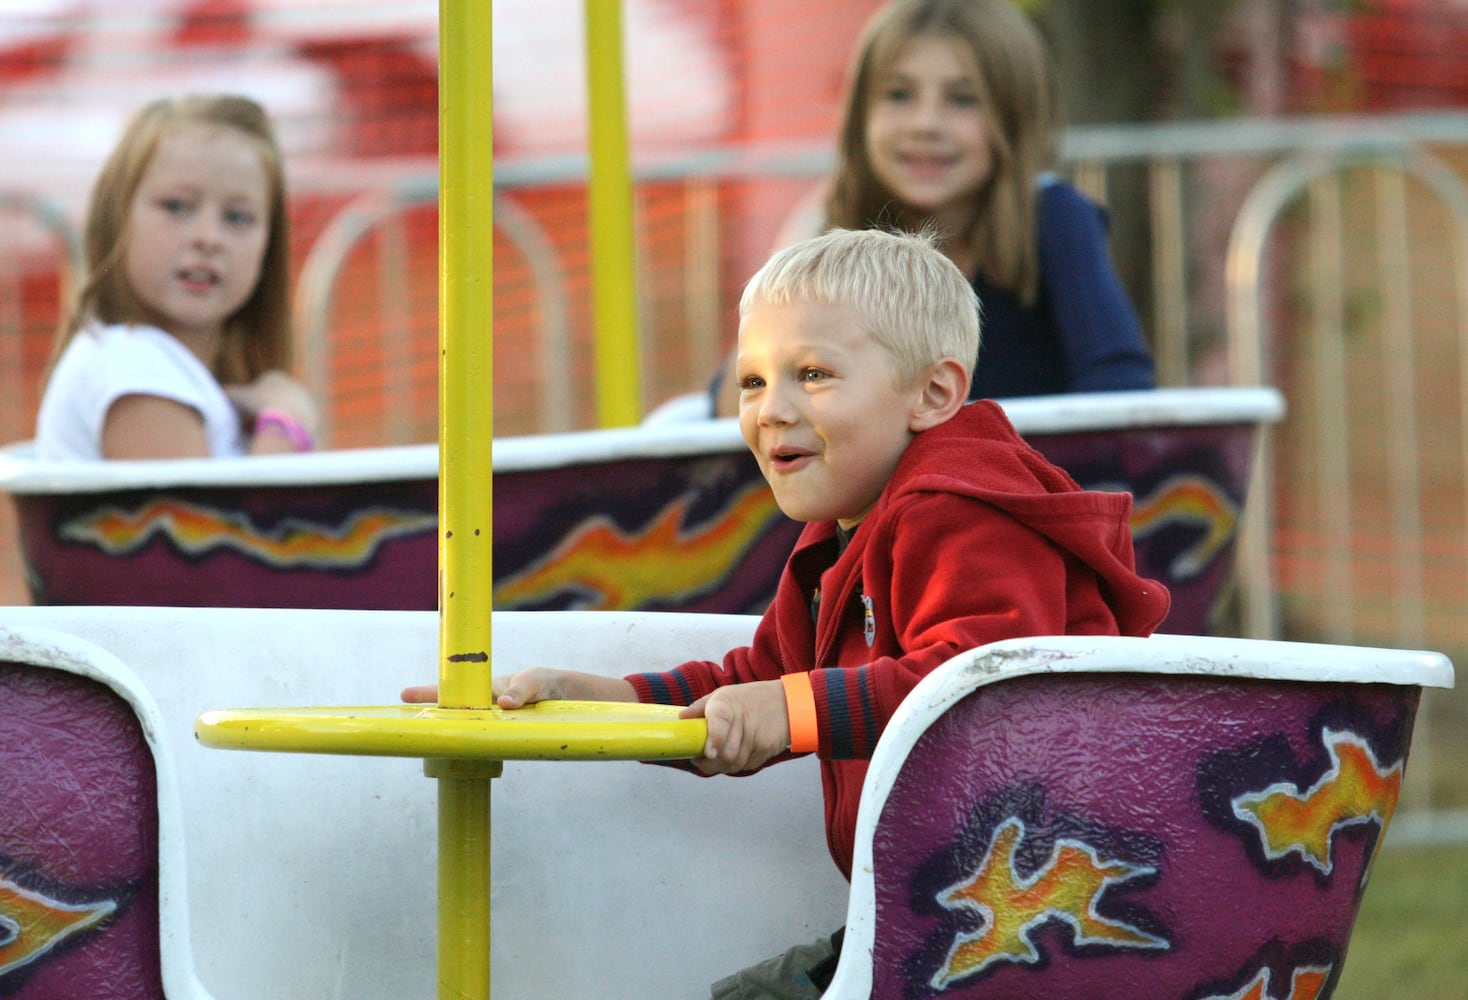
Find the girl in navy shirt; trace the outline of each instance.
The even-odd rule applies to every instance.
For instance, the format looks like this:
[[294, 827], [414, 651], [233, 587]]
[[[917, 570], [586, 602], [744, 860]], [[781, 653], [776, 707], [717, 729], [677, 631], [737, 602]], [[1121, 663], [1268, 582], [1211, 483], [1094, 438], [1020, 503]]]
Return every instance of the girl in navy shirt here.
[[[1006, 0], [894, 0], [871, 19], [857, 47], [839, 136], [837, 167], [823, 190], [824, 204], [816, 218], [795, 219], [779, 241], [783, 244], [826, 227], [928, 229], [939, 232], [946, 252], [972, 281], [983, 311], [983, 341], [971, 388], [971, 398], [1152, 388], [1153, 366], [1135, 311], [1110, 261], [1104, 212], [1052, 172], [1059, 121], [1057, 86], [1048, 52], [1030, 20]], [[720, 372], [713, 387], [718, 415], [735, 413], [737, 391]]]

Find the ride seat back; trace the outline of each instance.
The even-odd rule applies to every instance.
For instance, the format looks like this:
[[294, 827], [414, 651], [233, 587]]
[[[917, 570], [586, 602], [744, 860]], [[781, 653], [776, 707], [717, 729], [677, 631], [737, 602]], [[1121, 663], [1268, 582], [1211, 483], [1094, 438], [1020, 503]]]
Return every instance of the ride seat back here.
[[49, 630], [0, 627], [0, 828], [0, 995], [22, 1000], [48, 1000], [59, 997], [118, 998], [202, 997], [193, 973], [182, 887], [183, 849], [176, 832], [161, 830], [160, 815], [177, 816], [177, 793], [170, 764], [160, 758], [158, 710], [141, 684], [114, 656], [82, 640]]
[[882, 737], [863, 791], [846, 944], [830, 998], [931, 996], [1025, 1000], [1328, 996], [1342, 969], [1356, 911], [1400, 792], [1421, 685], [1451, 686], [1452, 668], [1439, 654], [1273, 642], [1157, 636], [1150, 639], [1069, 637], [1008, 641], [956, 656], [913, 691]]

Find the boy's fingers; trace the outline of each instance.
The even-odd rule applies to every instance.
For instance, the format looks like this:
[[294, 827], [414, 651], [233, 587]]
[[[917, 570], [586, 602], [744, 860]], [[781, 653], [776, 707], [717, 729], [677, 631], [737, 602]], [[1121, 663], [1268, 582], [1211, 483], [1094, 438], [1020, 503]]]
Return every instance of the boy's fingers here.
[[554, 674], [539, 668], [530, 668], [511, 674], [506, 680], [502, 688], [497, 691], [497, 704], [503, 709], [518, 709], [535, 702], [561, 697], [559, 686], [554, 679]]
[[679, 711], [678, 716], [681, 719], [704, 717], [707, 703], [711, 695], [705, 695]]
[[704, 749], [704, 757], [711, 760], [717, 756], [718, 748], [722, 742], [722, 735], [725, 721], [719, 713], [712, 716], [708, 715], [707, 708], [711, 695], [705, 695], [691, 704], [680, 709], [678, 715], [679, 719], [706, 718], [708, 722], [708, 733]]
[[744, 769], [745, 759], [748, 755], [746, 725], [747, 721], [727, 699], [721, 699], [710, 706], [711, 710], [706, 712], [709, 719], [709, 738], [706, 750], [707, 757], [714, 761], [711, 770], [730, 773]]
[[722, 700], [710, 700], [713, 696], [706, 696], [691, 706], [700, 709], [708, 724], [708, 731], [704, 754], [708, 760], [719, 760], [732, 737], [732, 722], [727, 703]]
[[526, 689], [531, 687], [517, 676], [498, 693], [497, 700], [499, 707], [506, 709], [515, 709], [523, 707], [530, 699], [533, 692]]
[[429, 703], [436, 703], [438, 699], [438, 690], [437, 685], [416, 685], [403, 688], [400, 697], [403, 702], [416, 704]]

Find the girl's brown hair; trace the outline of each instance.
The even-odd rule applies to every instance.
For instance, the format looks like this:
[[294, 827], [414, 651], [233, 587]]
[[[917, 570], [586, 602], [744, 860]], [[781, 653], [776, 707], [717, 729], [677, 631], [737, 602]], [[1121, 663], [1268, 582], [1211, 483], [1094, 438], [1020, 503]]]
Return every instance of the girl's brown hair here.
[[986, 279], [1015, 293], [1026, 305], [1034, 303], [1039, 283], [1036, 225], [1036, 178], [1054, 162], [1060, 114], [1053, 64], [1035, 25], [1007, 0], [896, 0], [880, 10], [867, 25], [856, 50], [838, 142], [838, 160], [827, 204], [827, 223], [844, 229], [889, 226], [918, 230], [929, 220], [904, 204], [875, 177], [866, 155], [867, 125], [872, 104], [905, 46], [917, 36], [956, 40], [971, 53], [977, 68], [978, 95], [989, 122], [993, 169], [977, 196], [972, 224], [967, 232], [947, 234], [950, 239], [972, 250]]
[[84, 271], [58, 333], [53, 363], [76, 333], [92, 322], [112, 324], [153, 322], [152, 316], [128, 282], [122, 264], [126, 250], [127, 224], [136, 191], [162, 137], [183, 126], [200, 125], [233, 128], [257, 146], [268, 180], [268, 235], [257, 286], [242, 306], [226, 320], [222, 347], [213, 372], [221, 383], [248, 382], [269, 369], [290, 369], [294, 357], [289, 295], [289, 231], [282, 159], [271, 123], [262, 108], [251, 99], [234, 95], [190, 95], [153, 101], [135, 114], [103, 167], [94, 186], [84, 232]]

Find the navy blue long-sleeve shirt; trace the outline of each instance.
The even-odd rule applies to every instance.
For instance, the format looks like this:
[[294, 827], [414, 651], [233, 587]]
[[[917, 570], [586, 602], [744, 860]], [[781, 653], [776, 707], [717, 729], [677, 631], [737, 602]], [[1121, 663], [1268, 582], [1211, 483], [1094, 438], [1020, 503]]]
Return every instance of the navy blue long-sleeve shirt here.
[[1034, 307], [1023, 307], [1014, 293], [992, 286], [981, 274], [973, 282], [983, 308], [981, 356], [972, 381], [970, 398], [998, 398], [1060, 393], [1154, 388], [1154, 367], [1134, 309], [1110, 261], [1104, 212], [1069, 184], [1051, 175], [1037, 187], [1040, 290]]
[[[1057, 175], [1045, 174], [1036, 185], [1040, 283], [1035, 305], [1025, 308], [1014, 293], [991, 285], [981, 273], [972, 282], [982, 307], [981, 355], [973, 374], [969, 399], [1006, 397], [1155, 388], [1154, 364], [1142, 334], [1136, 311], [1112, 264], [1107, 241], [1107, 223], [1104, 211]], [[708, 388], [712, 413], [723, 379], [729, 376], [726, 362], [715, 373]]]

